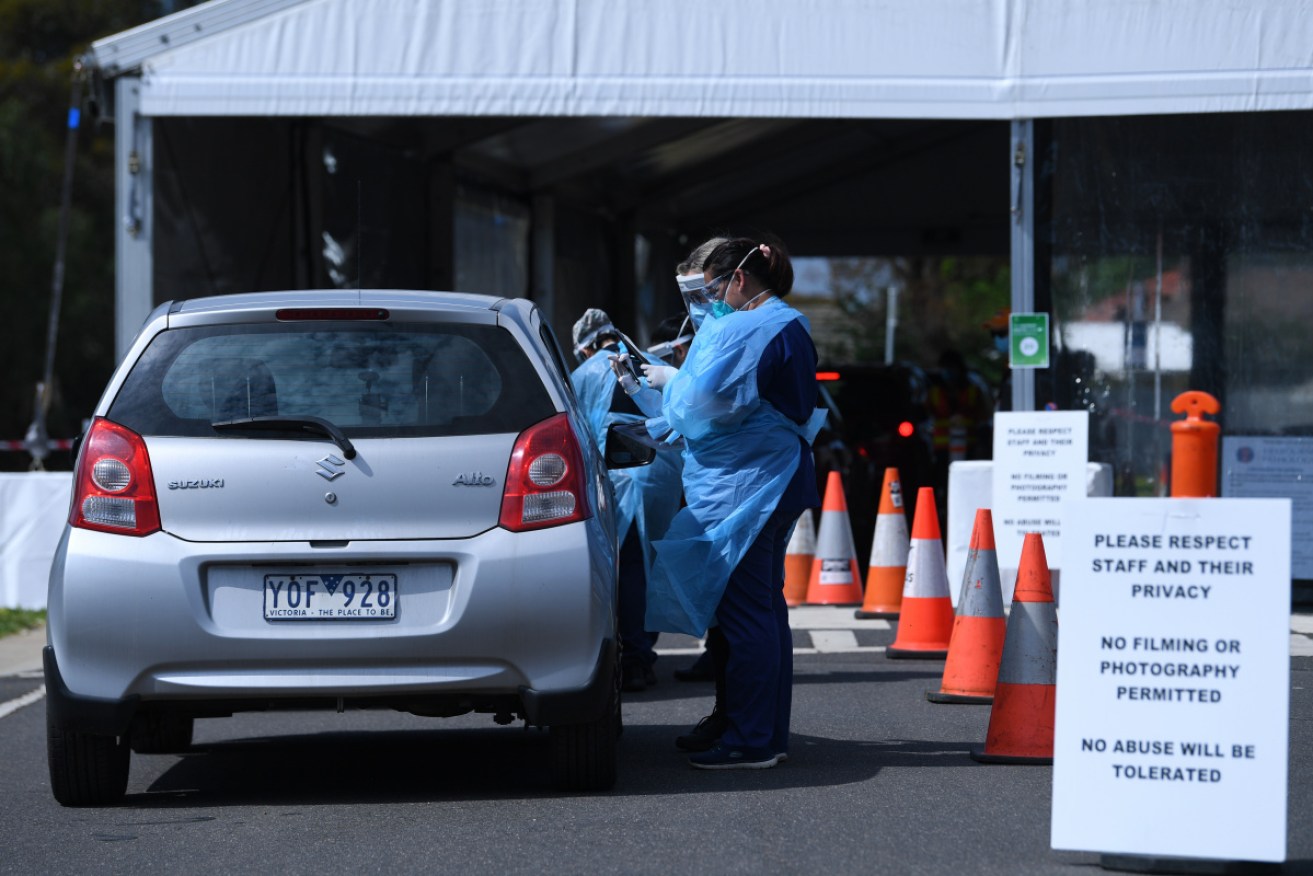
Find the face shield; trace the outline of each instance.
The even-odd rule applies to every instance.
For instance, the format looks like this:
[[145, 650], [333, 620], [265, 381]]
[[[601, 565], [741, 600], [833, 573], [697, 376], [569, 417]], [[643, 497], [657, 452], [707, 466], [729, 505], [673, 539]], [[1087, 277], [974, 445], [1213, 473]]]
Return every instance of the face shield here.
[[[754, 253], [765, 250], [762, 246], [748, 250], [734, 269], [713, 279], [709, 284], [699, 279], [695, 289], [691, 275], [676, 276], [695, 327], [700, 328], [706, 317], [719, 318], [738, 310], [724, 299], [732, 279]], [[763, 295], [768, 290], [763, 290], [757, 297]]]
[[691, 317], [686, 317], [681, 327], [679, 336], [672, 340], [655, 344], [646, 348], [647, 352], [669, 365], [676, 365], [674, 355], [677, 347], [690, 343], [694, 335], [690, 328]]
[[701, 273], [692, 273], [681, 275], [676, 275], [676, 281], [686, 305], [691, 304], [709, 304], [711, 300], [704, 295], [705, 280]]
[[704, 277], [700, 272], [682, 275], [677, 275], [676, 280], [694, 328], [700, 327], [705, 319], [710, 315], [714, 299], [706, 294]]
[[574, 345], [574, 353], [581, 362], [588, 358], [588, 351], [595, 344], [598, 337], [606, 332], [615, 333], [611, 320], [605, 311], [598, 308], [588, 308], [572, 328], [572, 338]]
[[606, 334], [619, 336], [618, 332], [610, 323], [599, 326], [594, 330], [581, 336], [574, 347], [574, 352], [580, 364], [589, 358], [588, 351], [600, 336]]

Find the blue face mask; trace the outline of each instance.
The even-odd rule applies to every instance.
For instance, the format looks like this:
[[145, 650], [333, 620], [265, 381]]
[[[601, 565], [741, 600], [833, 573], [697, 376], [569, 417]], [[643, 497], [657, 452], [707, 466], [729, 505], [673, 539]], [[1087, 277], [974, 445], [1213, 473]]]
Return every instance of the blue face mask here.
[[713, 317], [718, 318], [743, 310], [750, 310], [753, 304], [764, 296], [773, 291], [768, 289], [759, 293], [752, 299], [745, 303], [742, 308], [736, 308], [728, 304], [723, 298], [717, 300], [712, 304], [711, 311]]
[[695, 329], [700, 328], [707, 317], [713, 315], [713, 308], [712, 304], [703, 302], [693, 302], [689, 301], [687, 305], [690, 319]]
[[719, 318], [735, 312], [737, 310], [722, 299], [717, 299], [711, 306], [710, 312], [713, 318]]
[[1005, 335], [1000, 336], [994, 336], [993, 341], [995, 350], [1001, 353], [1007, 353], [1009, 350], [1009, 338]]

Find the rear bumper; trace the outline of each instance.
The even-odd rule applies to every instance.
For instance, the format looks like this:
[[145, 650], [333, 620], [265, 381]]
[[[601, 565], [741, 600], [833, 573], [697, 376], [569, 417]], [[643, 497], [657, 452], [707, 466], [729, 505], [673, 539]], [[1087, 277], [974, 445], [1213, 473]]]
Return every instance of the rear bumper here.
[[[94, 703], [139, 701], [146, 708], [183, 703], [291, 703], [294, 708], [310, 702], [410, 703], [444, 701], [423, 713], [452, 714], [462, 711], [517, 711], [520, 700], [587, 689], [597, 674], [598, 655], [615, 636], [615, 566], [595, 519], [539, 532], [512, 534], [496, 529], [466, 540], [362, 543], [327, 550], [302, 543], [192, 544], [160, 532], [141, 540], [79, 530], [68, 532], [51, 569], [48, 630], [63, 685], [76, 698]], [[395, 619], [375, 621], [265, 621], [262, 611], [264, 573], [289, 568], [334, 568], [347, 566], [396, 571], [401, 594]]]
[[43, 661], [47, 702], [46, 706], [48, 721], [71, 731], [102, 735], [121, 735], [125, 733], [137, 709], [138, 698], [134, 696], [121, 700], [103, 699], [76, 695], [69, 690], [60, 671], [53, 647], [46, 645], [43, 650]]
[[524, 716], [529, 724], [540, 726], [589, 722], [600, 718], [604, 715], [612, 693], [618, 691], [619, 680], [617, 642], [608, 638], [603, 644], [592, 677], [586, 685], [570, 690], [538, 691], [522, 686], [520, 693]]
[[223, 716], [242, 711], [331, 709], [335, 708], [422, 709], [430, 713], [458, 713], [469, 710], [518, 712], [531, 726], [546, 726], [589, 722], [602, 717], [619, 682], [616, 640], [609, 638], [603, 641], [590, 679], [577, 688], [544, 691], [522, 686], [516, 696], [465, 694], [333, 697], [315, 696], [284, 698], [268, 697], [142, 701], [137, 695], [115, 700], [73, 694], [66, 685], [53, 647], [45, 646], [43, 653], [48, 719], [67, 730], [91, 734], [119, 736], [125, 734], [138, 711], [169, 711], [197, 717]]

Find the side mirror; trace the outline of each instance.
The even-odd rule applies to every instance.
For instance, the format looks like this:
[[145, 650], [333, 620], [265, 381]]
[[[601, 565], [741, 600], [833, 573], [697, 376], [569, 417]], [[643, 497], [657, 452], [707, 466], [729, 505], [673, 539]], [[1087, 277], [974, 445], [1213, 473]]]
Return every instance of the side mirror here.
[[609, 426], [606, 439], [604, 457], [607, 469], [619, 469], [635, 467], [650, 464], [656, 458], [657, 444], [648, 434], [644, 422], [616, 423]]

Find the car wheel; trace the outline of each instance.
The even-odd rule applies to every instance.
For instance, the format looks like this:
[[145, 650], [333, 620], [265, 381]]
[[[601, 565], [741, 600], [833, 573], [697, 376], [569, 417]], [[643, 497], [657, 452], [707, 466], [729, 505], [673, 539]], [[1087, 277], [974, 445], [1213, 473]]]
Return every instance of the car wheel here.
[[593, 721], [579, 724], [553, 725], [550, 729], [551, 760], [554, 783], [559, 789], [569, 791], [604, 791], [613, 787], [617, 778], [619, 709], [619, 697], [613, 692], [604, 715]]
[[134, 719], [129, 735], [129, 740], [132, 751], [141, 754], [166, 754], [182, 752], [189, 748], [193, 739], [194, 719], [190, 717], [182, 717], [166, 714], [142, 714]]
[[47, 753], [52, 792], [56, 800], [64, 806], [101, 806], [119, 802], [125, 794], [130, 764], [130, 750], [125, 738], [84, 733], [68, 730], [48, 717], [47, 726]]

